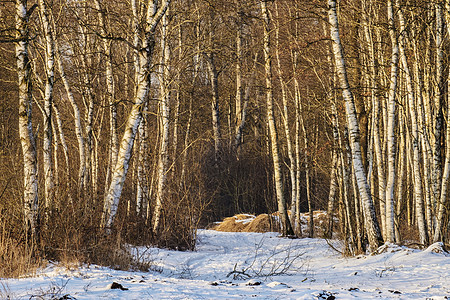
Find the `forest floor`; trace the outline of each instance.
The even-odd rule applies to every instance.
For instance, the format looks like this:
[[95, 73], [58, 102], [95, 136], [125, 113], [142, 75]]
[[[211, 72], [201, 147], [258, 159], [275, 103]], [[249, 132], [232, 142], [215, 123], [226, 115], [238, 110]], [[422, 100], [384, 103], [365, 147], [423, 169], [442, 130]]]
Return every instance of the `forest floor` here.
[[0, 279], [0, 299], [212, 299], [401, 299], [450, 299], [450, 254], [441, 251], [438, 243], [424, 250], [419, 250], [393, 245], [384, 246], [377, 255], [362, 255], [354, 257], [344, 257], [328, 244], [332, 242], [337, 249], [342, 247], [339, 241], [328, 242], [323, 239], [291, 239], [281, 238], [275, 233], [225, 232], [210, 230], [199, 230], [196, 251], [183, 252], [143, 247], [130, 247], [130, 251], [142, 262], [150, 262], [152, 266], [150, 272], [130, 271], [121, 271], [93, 265], [70, 268], [52, 264], [35, 274], [18, 279]]

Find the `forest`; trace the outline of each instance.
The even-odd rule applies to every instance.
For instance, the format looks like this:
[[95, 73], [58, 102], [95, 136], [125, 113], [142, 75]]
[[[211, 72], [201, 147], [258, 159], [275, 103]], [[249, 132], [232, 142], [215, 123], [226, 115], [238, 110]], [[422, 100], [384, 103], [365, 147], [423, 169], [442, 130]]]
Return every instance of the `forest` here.
[[[426, 247], [435, 242], [448, 242], [450, 223], [448, 185], [450, 170], [450, 91], [450, 0], [137, 0], [119, 1], [95, 0], [0, 0], [0, 277], [18, 275], [47, 260], [72, 260], [114, 266], [121, 259], [116, 250], [126, 244], [149, 245], [178, 250], [195, 250], [196, 230], [238, 213], [275, 214], [281, 236], [293, 238], [310, 237], [338, 238], [343, 241], [343, 252], [350, 256], [375, 250], [385, 243]], [[300, 212], [327, 211], [322, 237], [316, 231], [311, 217], [308, 232], [301, 231]]]

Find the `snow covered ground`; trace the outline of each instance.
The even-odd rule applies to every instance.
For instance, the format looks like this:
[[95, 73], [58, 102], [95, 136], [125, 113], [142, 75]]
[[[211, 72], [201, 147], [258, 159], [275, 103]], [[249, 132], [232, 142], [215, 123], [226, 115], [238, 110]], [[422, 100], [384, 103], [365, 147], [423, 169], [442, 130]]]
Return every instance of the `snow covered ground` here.
[[[329, 247], [325, 240], [317, 239], [279, 239], [275, 233], [235, 233], [199, 230], [197, 250], [193, 252], [180, 252], [150, 248], [141, 248], [133, 249], [134, 253], [144, 260], [151, 260], [154, 265], [151, 272], [119, 271], [97, 266], [81, 267], [73, 270], [51, 265], [35, 276], [19, 279], [0, 279], [0, 299], [11, 299], [227, 299], [414, 299], [450, 299], [450, 254], [433, 252], [433, 247], [423, 251], [394, 246], [389, 247], [379, 255], [344, 258]], [[123, 289], [110, 289], [113, 282], [119, 284]]]

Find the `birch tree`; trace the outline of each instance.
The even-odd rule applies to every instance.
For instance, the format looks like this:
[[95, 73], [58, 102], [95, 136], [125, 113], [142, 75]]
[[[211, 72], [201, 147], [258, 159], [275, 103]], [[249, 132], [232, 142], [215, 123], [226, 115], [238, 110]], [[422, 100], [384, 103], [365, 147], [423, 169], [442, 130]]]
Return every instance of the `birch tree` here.
[[[288, 105], [287, 92], [287, 88], [286, 83], [283, 77], [280, 54], [280, 24], [278, 20], [275, 31], [275, 56], [276, 58], [278, 78], [280, 83], [281, 88], [282, 108], [282, 118], [285, 131], [287, 149], [289, 160], [289, 169], [291, 185], [291, 203], [296, 203], [297, 192], [296, 189], [297, 188], [295, 167], [296, 163], [294, 156], [293, 147], [291, 139], [291, 135], [289, 125]], [[309, 198], [309, 177], [308, 179], [309, 172], [309, 168], [307, 167], [307, 188], [308, 200]], [[279, 11], [277, 3], [275, 1], [275, 6], [276, 16], [279, 20]], [[307, 155], [305, 155], [305, 162], [308, 167], [307, 160]], [[305, 142], [307, 141], [306, 132], [304, 132]], [[299, 100], [300, 106], [301, 109], [301, 104]], [[299, 114], [302, 114], [301, 110]], [[305, 144], [305, 148], [308, 146]], [[309, 235], [312, 235], [311, 231]], [[303, 122], [302, 124], [304, 129]]]
[[270, 43], [270, 34], [271, 30], [270, 25], [270, 20], [266, 0], [261, 0], [261, 9], [263, 20], [264, 31], [263, 42], [264, 62], [265, 72], [267, 116], [267, 120], [269, 128], [270, 142], [274, 171], [275, 187], [279, 214], [281, 219], [283, 236], [287, 236], [294, 235], [294, 233], [288, 216], [285, 197], [283, 191], [282, 176], [281, 165], [278, 141], [278, 136], [274, 114], [273, 101], [272, 69], [272, 65]]
[[338, 20], [335, 0], [328, 0], [328, 19], [330, 26], [330, 32], [332, 44], [332, 49], [336, 66], [337, 76], [342, 90], [345, 103], [345, 107], [349, 132], [351, 151], [352, 149], [352, 160], [359, 193], [364, 209], [364, 213], [365, 227], [371, 249], [374, 250], [381, 246], [383, 241], [370, 192], [362, 160], [360, 142], [360, 138], [358, 122], [356, 116], [356, 110], [353, 96], [348, 81], [344, 56], [340, 37]]
[[169, 137], [169, 119], [170, 115], [169, 106], [169, 93], [168, 82], [169, 78], [168, 65], [169, 59], [168, 30], [168, 19], [166, 15], [162, 16], [161, 37], [161, 57], [159, 81], [160, 85], [160, 116], [159, 120], [160, 124], [161, 137], [159, 153], [159, 158], [157, 176], [158, 177], [157, 186], [156, 200], [153, 219], [153, 232], [157, 234], [160, 224], [161, 213], [165, 196], [165, 186], [167, 178], [168, 167]]
[[38, 201], [38, 175], [36, 149], [36, 144], [32, 124], [32, 99], [31, 66], [29, 58], [29, 32], [28, 30], [29, 18], [36, 6], [32, 6], [29, 10], [27, 6], [27, 0], [16, 0], [15, 5], [16, 11], [15, 20], [16, 38], [15, 49], [18, 79], [19, 105], [19, 134], [22, 148], [24, 180], [23, 193], [23, 199], [25, 223], [25, 230], [33, 239], [38, 237], [39, 204]]
[[53, 33], [50, 20], [49, 11], [45, 0], [39, 0], [39, 6], [45, 43], [45, 57], [44, 55], [46, 78], [45, 76], [44, 109], [44, 140], [43, 145], [44, 167], [44, 180], [45, 184], [44, 190], [45, 206], [47, 209], [52, 201], [53, 193], [52, 144], [52, 109], [53, 97], [54, 75], [54, 63], [55, 51]]
[[99, 24], [100, 34], [102, 38], [103, 55], [105, 56], [105, 72], [107, 92], [107, 96], [109, 108], [110, 120], [110, 159], [111, 169], [115, 169], [115, 164], [117, 160], [118, 148], [119, 144], [117, 132], [117, 111], [115, 97], [115, 86], [113, 73], [112, 60], [112, 53], [113, 45], [108, 37], [109, 33], [107, 29], [107, 21], [106, 16], [105, 9], [102, 5], [102, 0], [95, 0], [95, 8], [97, 9]]
[[[415, 97], [412, 78], [408, 64], [405, 51], [406, 39], [406, 27], [402, 9], [399, 8], [398, 12], [401, 34], [399, 38], [399, 51], [401, 64], [406, 78], [407, 95], [409, 112], [411, 120], [412, 149], [413, 159], [412, 163], [413, 167], [415, 205], [418, 225], [420, 238], [420, 242], [425, 245], [428, 245], [429, 239], [424, 210], [422, 180], [420, 166], [420, 161], [419, 136], [417, 120], [417, 113], [415, 105]], [[397, 6], [399, 6], [397, 0]]]
[[[444, 219], [444, 215], [447, 211], [448, 216], [448, 203], [449, 203], [447, 195], [449, 175], [450, 175], [450, 127], [447, 120], [450, 120], [450, 93], [447, 97], [447, 119], [446, 142], [446, 147], [444, 168], [442, 176], [442, 180], [440, 188], [440, 194], [437, 205], [436, 226], [433, 238], [433, 242], [443, 241], [445, 229]], [[450, 34], [450, 0], [445, 0], [445, 11], [444, 15], [447, 25], [447, 35]], [[446, 83], [450, 86], [450, 73]]]
[[394, 218], [394, 200], [395, 180], [396, 170], [395, 166], [396, 156], [395, 129], [396, 97], [398, 72], [399, 50], [397, 36], [394, 19], [394, 13], [392, 1], [388, 0], [387, 4], [389, 33], [391, 41], [392, 49], [391, 66], [390, 83], [388, 95], [388, 114], [387, 137], [387, 157], [388, 165], [386, 192], [386, 241], [391, 242], [396, 241], [394, 225], [395, 225]]
[[163, 1], [159, 4], [157, 1], [149, 0], [147, 3], [147, 8], [143, 32], [144, 36], [142, 43], [142, 48], [139, 53], [140, 59], [140, 65], [137, 71], [137, 91], [133, 101], [133, 105], [128, 117], [125, 127], [125, 131], [120, 144], [117, 162], [111, 178], [111, 183], [104, 200], [105, 204], [102, 220], [102, 226], [109, 232], [116, 216], [117, 211], [122, 190], [128, 169], [131, 152], [138, 127], [142, 117], [142, 110], [148, 95], [150, 85], [151, 73], [151, 63], [155, 45], [156, 29], [161, 19], [166, 12], [171, 1], [167, 0]]

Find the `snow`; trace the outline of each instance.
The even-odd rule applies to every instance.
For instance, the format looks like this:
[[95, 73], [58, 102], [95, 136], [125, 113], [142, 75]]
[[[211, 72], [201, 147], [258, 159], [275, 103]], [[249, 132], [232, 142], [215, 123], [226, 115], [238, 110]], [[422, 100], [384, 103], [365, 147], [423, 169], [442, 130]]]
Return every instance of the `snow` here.
[[[379, 254], [344, 258], [321, 239], [290, 239], [280, 238], [274, 233], [234, 233], [206, 230], [199, 230], [198, 235], [197, 251], [181, 252], [152, 248], [137, 248], [129, 249], [142, 261], [150, 261], [152, 265], [150, 272], [122, 271], [92, 265], [71, 269], [52, 264], [35, 275], [18, 279], [0, 279], [0, 298], [21, 299], [250, 299], [345, 299], [450, 299], [450, 255], [442, 251], [442, 245], [434, 244], [424, 251], [388, 244], [379, 249]], [[114, 282], [118, 284], [124, 289], [110, 289]], [[331, 241], [335, 247], [340, 248], [339, 241]]]

